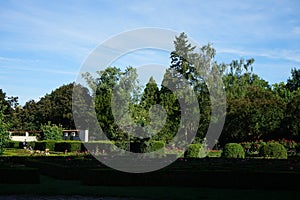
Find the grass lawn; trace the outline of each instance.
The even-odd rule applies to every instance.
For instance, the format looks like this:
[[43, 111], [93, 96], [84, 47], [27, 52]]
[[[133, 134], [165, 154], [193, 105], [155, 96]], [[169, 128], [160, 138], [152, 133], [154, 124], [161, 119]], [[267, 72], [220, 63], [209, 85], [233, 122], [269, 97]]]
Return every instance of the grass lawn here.
[[41, 184], [0, 184], [0, 195], [22, 195], [26, 194], [33, 195], [43, 195], [47, 196], [60, 195], [64, 195], [68, 196], [75, 195], [91, 196], [96, 197], [132, 197], [146, 199], [167, 199], [180, 200], [184, 199], [191, 200], [199, 200], [203, 199], [208, 200], [226, 199], [237, 200], [270, 199], [274, 200], [291, 199], [300, 199], [300, 191], [295, 191], [251, 190], [222, 189], [204, 188], [174, 187], [115, 187], [93, 186], [87, 186], [81, 185], [79, 181], [74, 181], [58, 180], [45, 176], [41, 176]]

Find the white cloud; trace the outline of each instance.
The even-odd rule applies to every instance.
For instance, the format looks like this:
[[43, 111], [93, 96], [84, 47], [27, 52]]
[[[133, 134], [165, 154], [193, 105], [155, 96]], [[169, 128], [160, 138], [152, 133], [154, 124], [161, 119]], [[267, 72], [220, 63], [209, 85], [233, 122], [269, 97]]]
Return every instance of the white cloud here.
[[224, 48], [219, 48], [218, 50], [217, 48], [217, 53], [224, 53], [235, 54], [240, 57], [244, 56], [253, 57], [258, 56], [272, 58], [276, 59], [280, 59], [289, 60], [295, 62], [299, 62], [300, 64], [300, 52], [299, 50], [279, 49], [253, 49], [249, 51], [247, 50], [236, 49]]

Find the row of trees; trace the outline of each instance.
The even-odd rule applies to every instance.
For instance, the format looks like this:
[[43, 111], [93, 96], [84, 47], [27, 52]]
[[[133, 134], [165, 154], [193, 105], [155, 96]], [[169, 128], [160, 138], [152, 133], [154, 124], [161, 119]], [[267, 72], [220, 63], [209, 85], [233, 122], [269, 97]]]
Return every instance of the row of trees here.
[[[46, 95], [38, 101], [29, 101], [22, 107], [18, 105], [17, 97], [6, 97], [4, 92], [0, 89], [0, 104], [3, 117], [2, 121], [10, 125], [10, 129], [25, 130], [38, 130], [42, 124], [46, 124], [50, 121], [54, 124], [60, 124], [66, 129], [75, 129], [72, 110], [72, 94], [74, 87], [80, 88], [84, 95], [93, 98], [99, 124], [107, 137], [113, 140], [120, 141], [128, 139], [133, 140], [150, 137], [155, 140], [170, 141], [178, 131], [183, 130], [187, 132], [196, 132], [196, 141], [202, 140], [206, 135], [210, 121], [219, 122], [211, 116], [212, 111], [211, 107], [225, 102], [215, 102], [209, 89], [219, 83], [209, 81], [208, 73], [222, 77], [226, 92], [226, 114], [226, 118], [220, 139], [222, 145], [229, 142], [254, 141], [252, 140], [287, 138], [299, 141], [300, 119], [300, 69], [292, 68], [291, 75], [286, 84], [282, 82], [271, 85], [253, 72], [254, 59], [241, 60], [235, 60], [228, 64], [214, 62], [216, 51], [210, 44], [204, 46], [199, 50], [190, 44], [183, 32], [174, 41], [175, 48], [171, 55], [171, 63], [164, 76], [163, 82], [159, 86], [152, 77], [145, 87], [139, 86], [136, 69], [129, 67], [123, 71], [115, 67], [111, 67], [99, 72], [97, 78], [88, 73], [83, 75], [89, 86], [89, 90], [73, 83], [61, 87]], [[183, 133], [184, 139], [188, 141], [188, 133]], [[197, 119], [197, 112], [200, 112], [200, 118]], [[195, 98], [198, 106], [193, 105]]]

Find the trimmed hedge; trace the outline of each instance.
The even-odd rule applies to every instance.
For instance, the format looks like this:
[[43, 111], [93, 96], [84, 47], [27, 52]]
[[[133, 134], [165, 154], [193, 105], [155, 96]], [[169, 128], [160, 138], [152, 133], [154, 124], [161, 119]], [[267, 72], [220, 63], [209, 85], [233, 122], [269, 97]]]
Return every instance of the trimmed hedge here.
[[44, 140], [46, 141], [41, 141], [35, 142], [34, 149], [36, 150], [45, 151], [45, 149], [49, 149], [49, 151], [54, 151], [55, 143], [58, 141], [50, 140]]
[[201, 144], [190, 144], [186, 151], [185, 150], [184, 157], [187, 158], [201, 158], [206, 156], [205, 154], [205, 150], [203, 148]]
[[227, 143], [224, 148], [223, 152], [222, 153], [222, 157], [227, 158], [245, 158], [245, 153], [244, 149], [241, 144], [235, 143]]
[[148, 152], [154, 152], [152, 151], [162, 150], [164, 153], [165, 146], [165, 142], [161, 141], [152, 141], [148, 147]]
[[[17, 141], [11, 141], [9, 142], [7, 147], [10, 148], [16, 148], [23, 149], [23, 142]], [[35, 143], [36, 142], [27, 142], [27, 147], [32, 146], [34, 149]]]
[[148, 145], [146, 151], [148, 153], [154, 153], [154, 158], [159, 157], [157, 158], [165, 157], [166, 153], [165, 155], [165, 142], [161, 141], [151, 141]]
[[20, 148], [19, 145], [20, 142], [18, 141], [10, 141], [8, 145], [8, 148]]
[[287, 151], [285, 147], [281, 144], [276, 142], [270, 142], [261, 147], [259, 154], [261, 157], [268, 158], [283, 159], [287, 159]]
[[112, 141], [108, 140], [99, 140], [101, 141], [97, 141], [87, 142], [81, 143], [81, 151], [90, 151], [92, 153], [98, 154], [108, 153], [112, 151], [114, 147], [114, 145]]
[[[35, 147], [35, 143], [37, 142], [32, 141], [31, 142], [27, 142], [27, 147], [28, 149], [30, 145], [33, 149]], [[18, 148], [23, 149], [24, 148], [23, 143], [24, 142], [19, 142]]]
[[59, 152], [63, 152], [67, 151], [68, 152], [81, 151], [81, 142], [79, 141], [64, 141], [62, 142], [56, 142], [54, 147], [54, 151]]

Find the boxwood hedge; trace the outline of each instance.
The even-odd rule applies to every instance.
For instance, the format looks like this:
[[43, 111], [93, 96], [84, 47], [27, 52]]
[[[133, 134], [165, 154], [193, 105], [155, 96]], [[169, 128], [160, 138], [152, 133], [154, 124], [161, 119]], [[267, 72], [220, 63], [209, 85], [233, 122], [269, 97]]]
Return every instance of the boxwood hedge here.
[[235, 143], [227, 143], [224, 148], [222, 153], [222, 157], [227, 158], [245, 158], [245, 153], [244, 149], [241, 144]]
[[268, 158], [283, 159], [287, 159], [287, 151], [283, 145], [279, 143], [275, 142], [270, 142], [261, 147], [260, 152], [259, 150], [259, 155], [262, 157]]

